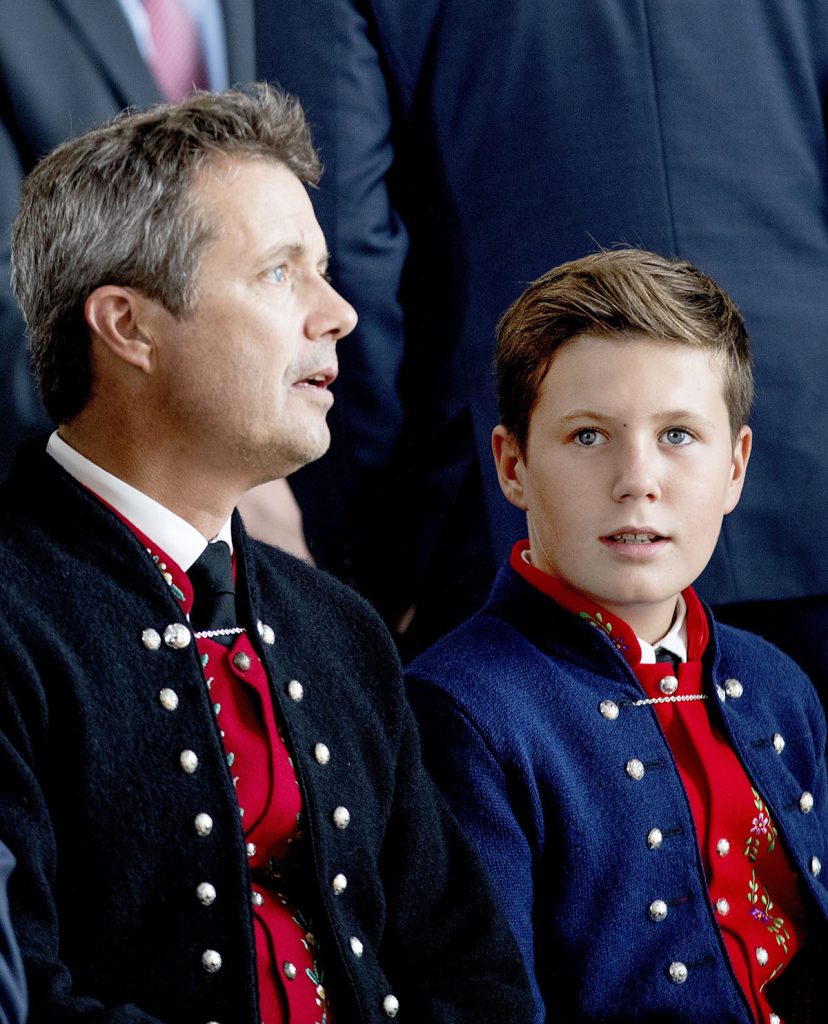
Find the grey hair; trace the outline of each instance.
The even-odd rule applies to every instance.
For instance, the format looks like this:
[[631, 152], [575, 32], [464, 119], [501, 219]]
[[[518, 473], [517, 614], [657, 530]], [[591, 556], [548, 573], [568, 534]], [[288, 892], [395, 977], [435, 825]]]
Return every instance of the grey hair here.
[[177, 105], [159, 105], [143, 111], [128, 111], [51, 151], [26, 178], [12, 235], [12, 283], [27, 324], [35, 372], [47, 411], [56, 422], [68, 422], [87, 404], [92, 382], [89, 333], [84, 314], [85, 299], [98, 287], [109, 283], [133, 288], [162, 304], [176, 318], [185, 318], [193, 311], [201, 257], [217, 228], [196, 203], [191, 186], [199, 170], [224, 155], [271, 159], [284, 165], [304, 183], [315, 186], [322, 171], [300, 103], [288, 94], [260, 82], [249, 90], [218, 93], [197, 92]]

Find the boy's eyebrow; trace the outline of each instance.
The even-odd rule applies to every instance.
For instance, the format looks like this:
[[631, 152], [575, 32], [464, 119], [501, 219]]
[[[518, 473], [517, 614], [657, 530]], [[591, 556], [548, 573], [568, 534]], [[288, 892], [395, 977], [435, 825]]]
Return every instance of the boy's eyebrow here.
[[[691, 420], [712, 426], [712, 420], [695, 410], [683, 409], [679, 408], [670, 410], [658, 410], [655, 418], [662, 420], [672, 420], [677, 422], [687, 420]], [[560, 418], [561, 422], [566, 422], [584, 419], [591, 420], [612, 419], [623, 418], [608, 412], [600, 412], [590, 409], [577, 409], [566, 414]]]

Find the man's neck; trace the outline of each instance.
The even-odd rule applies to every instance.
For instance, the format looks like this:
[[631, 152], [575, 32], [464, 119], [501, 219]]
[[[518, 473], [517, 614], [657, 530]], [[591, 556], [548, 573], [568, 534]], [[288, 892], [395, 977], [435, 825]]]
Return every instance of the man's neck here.
[[133, 446], [121, 444], [115, 446], [91, 440], [85, 431], [75, 429], [71, 424], [63, 424], [58, 431], [59, 438], [72, 449], [97, 467], [175, 514], [208, 539], [215, 538], [229, 518], [243, 490], [221, 488], [220, 482], [203, 473], [194, 474], [184, 459], [177, 465], [162, 457], [155, 458], [143, 450], [139, 451]]

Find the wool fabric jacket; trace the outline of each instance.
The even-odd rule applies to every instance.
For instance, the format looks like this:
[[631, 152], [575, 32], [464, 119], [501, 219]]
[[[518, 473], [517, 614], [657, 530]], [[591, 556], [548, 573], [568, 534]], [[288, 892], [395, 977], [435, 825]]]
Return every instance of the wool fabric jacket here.
[[[702, 1024], [748, 1024], [754, 1018], [732, 971], [710, 898], [689, 804], [675, 761], [651, 706], [632, 706], [643, 695], [636, 676], [607, 634], [557, 605], [507, 566], [502, 569], [484, 609], [409, 665], [406, 682], [420, 723], [426, 761], [483, 858], [517, 938], [536, 991], [536, 1021], [595, 1022], [651, 1021]], [[760, 638], [711, 621], [711, 638], [703, 662], [709, 710], [766, 803], [798, 871], [809, 920], [807, 946], [780, 978], [771, 1005], [786, 1007], [784, 1022], [824, 1019], [824, 942], [828, 903], [828, 791], [826, 786], [824, 714], [810, 682], [790, 659]], [[653, 921], [647, 909], [658, 898], [669, 906], [665, 919]], [[641, 778], [626, 771], [633, 758], [645, 767]]]
[[[189, 624], [158, 568], [129, 528], [34, 444], [24, 449], [0, 495], [0, 834], [18, 860], [8, 896], [31, 990], [31, 1024], [259, 1024], [248, 859], [230, 772]], [[389, 1020], [433, 1022], [527, 1021], [532, 1014], [523, 969], [507, 925], [493, 905], [486, 877], [421, 763], [415, 721], [404, 697], [396, 653], [383, 627], [364, 601], [319, 571], [246, 537], [237, 516], [234, 524], [239, 618], [264, 665], [294, 763], [307, 817], [305, 857], [308, 901], [337, 1024]], [[207, 907], [196, 897], [201, 882], [213, 885], [217, 898]], [[351, 813], [348, 827], [336, 827], [331, 813], [343, 805]], [[323, 743], [330, 757], [315, 756]]]

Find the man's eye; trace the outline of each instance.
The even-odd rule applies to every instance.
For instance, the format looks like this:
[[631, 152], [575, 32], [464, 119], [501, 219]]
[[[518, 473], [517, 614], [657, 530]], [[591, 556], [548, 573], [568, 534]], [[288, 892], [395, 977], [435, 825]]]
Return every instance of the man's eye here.
[[576, 443], [582, 446], [594, 446], [604, 443], [604, 438], [597, 430], [590, 428], [585, 428], [575, 432], [573, 439]]
[[287, 269], [285, 265], [280, 265], [270, 269], [267, 273], [267, 276], [276, 284], [283, 284], [287, 279]]
[[664, 441], [669, 445], [674, 446], [682, 446], [691, 443], [693, 439], [692, 435], [686, 430], [682, 428], [668, 428], [661, 436]]

